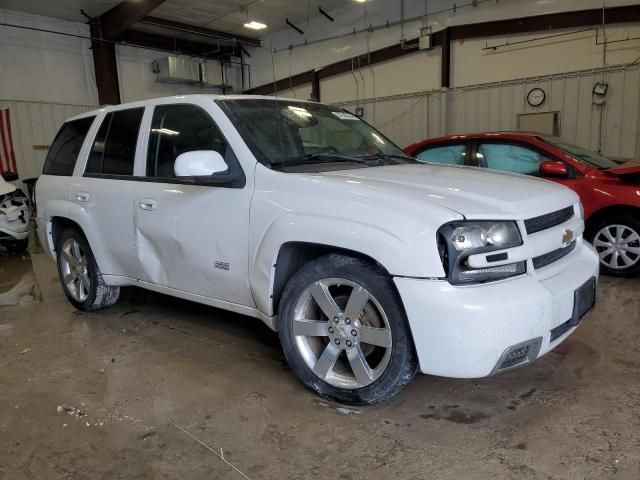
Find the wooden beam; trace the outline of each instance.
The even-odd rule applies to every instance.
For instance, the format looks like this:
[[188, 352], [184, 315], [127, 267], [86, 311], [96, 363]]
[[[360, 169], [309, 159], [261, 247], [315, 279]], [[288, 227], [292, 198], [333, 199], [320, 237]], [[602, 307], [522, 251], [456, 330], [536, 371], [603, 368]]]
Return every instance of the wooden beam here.
[[135, 23], [141, 20], [148, 14], [164, 2], [166, 0], [125, 0], [101, 15], [95, 19], [100, 29], [100, 38], [107, 40], [116, 40]]
[[[587, 10], [559, 13], [471, 24], [449, 27], [449, 40], [455, 40], [527, 32], [542, 31], [563, 28], [571, 28], [597, 25], [602, 23], [603, 9], [598, 9]], [[320, 79], [335, 75], [348, 72], [355, 68], [371, 65], [417, 52], [417, 49], [403, 49], [399, 43], [388, 47], [373, 51], [368, 55], [361, 55], [334, 63], [318, 70], [317, 73]], [[604, 14], [605, 24], [640, 22], [640, 7], [637, 5], [606, 8]], [[311, 82], [313, 71], [308, 71], [292, 76], [293, 88]], [[249, 89], [246, 93], [262, 94], [274, 92], [274, 83], [271, 83]], [[442, 45], [445, 54], [444, 40], [444, 30], [433, 33], [432, 46]], [[280, 86], [286, 81], [286, 88], [290, 88], [289, 77], [275, 82], [276, 90], [281, 90]], [[407, 40], [406, 44], [414, 44], [418, 42], [418, 38]], [[450, 65], [448, 75], [450, 81]], [[446, 72], [443, 67], [443, 77]]]
[[451, 50], [450, 45], [451, 41], [450, 28], [446, 27], [441, 33], [441, 43], [442, 47], [441, 52], [441, 87], [446, 88], [450, 88], [450, 78], [451, 56]]
[[315, 72], [314, 70], [311, 83], [311, 95], [312, 99], [318, 102], [322, 101], [321, 100], [320, 93], [320, 78], [316, 70]]
[[166, 51], [170, 53], [174, 53], [215, 58], [233, 51], [234, 46], [226, 46], [197, 42], [139, 31], [135, 30], [128, 30], [120, 36], [120, 41], [135, 46]]
[[91, 45], [93, 56], [96, 85], [98, 93], [99, 105], [115, 105], [121, 102], [118, 77], [115, 47], [114, 42], [104, 42], [99, 39], [98, 28], [93, 21], [90, 25], [91, 38]]
[[471, 24], [450, 27], [452, 40], [471, 38], [543, 31], [567, 28], [575, 28], [602, 24], [604, 14], [604, 24], [636, 22], [640, 21], [640, 5], [612, 7], [602, 9], [593, 9], [549, 14], [519, 18], [493, 21]]
[[146, 16], [140, 20], [140, 23], [156, 26], [168, 29], [196, 35], [198, 35], [221, 40], [231, 41], [255, 47], [260, 47], [262, 44], [261, 40], [211, 29], [195, 26], [151, 16]]

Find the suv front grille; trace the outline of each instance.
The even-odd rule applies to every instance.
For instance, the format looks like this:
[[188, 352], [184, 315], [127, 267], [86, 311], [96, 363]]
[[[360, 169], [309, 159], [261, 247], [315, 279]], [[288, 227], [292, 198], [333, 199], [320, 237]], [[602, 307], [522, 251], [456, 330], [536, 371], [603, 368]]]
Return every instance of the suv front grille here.
[[575, 240], [567, 246], [547, 253], [533, 258], [533, 265], [535, 269], [539, 269], [549, 265], [559, 260], [564, 257], [570, 253], [575, 249], [576, 245], [576, 241]]
[[574, 216], [574, 209], [572, 205], [563, 209], [543, 215], [525, 220], [525, 226], [527, 234], [531, 234], [554, 227], [563, 223]]

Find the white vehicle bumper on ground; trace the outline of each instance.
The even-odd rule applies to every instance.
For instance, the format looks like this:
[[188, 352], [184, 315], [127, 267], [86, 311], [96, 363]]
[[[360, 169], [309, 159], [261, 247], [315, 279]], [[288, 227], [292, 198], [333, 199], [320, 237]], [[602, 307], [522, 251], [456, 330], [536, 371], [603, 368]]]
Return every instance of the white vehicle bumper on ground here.
[[8, 241], [23, 240], [27, 238], [29, 233], [29, 212], [28, 205], [26, 201], [26, 197], [18, 196], [14, 198], [13, 193], [0, 199], [0, 241]]
[[575, 330], [574, 297], [576, 290], [591, 279], [597, 279], [599, 265], [598, 256], [589, 244], [582, 242], [573, 256], [571, 265], [551, 277], [541, 280], [529, 274], [514, 279], [472, 286], [452, 286], [448, 281], [394, 277], [408, 317], [422, 372], [446, 377], [469, 378], [483, 377], [505, 370], [530, 363], [557, 346]]

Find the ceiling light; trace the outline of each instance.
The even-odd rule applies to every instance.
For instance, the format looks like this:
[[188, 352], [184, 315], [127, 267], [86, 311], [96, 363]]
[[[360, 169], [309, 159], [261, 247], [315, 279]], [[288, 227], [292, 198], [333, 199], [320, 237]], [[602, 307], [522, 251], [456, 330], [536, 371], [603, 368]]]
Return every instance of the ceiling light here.
[[244, 24], [244, 27], [247, 28], [255, 30], [261, 30], [267, 28], [267, 25], [263, 23], [255, 21], [251, 21]]
[[355, 0], [356, 2], [360, 3], [364, 3], [368, 0]]

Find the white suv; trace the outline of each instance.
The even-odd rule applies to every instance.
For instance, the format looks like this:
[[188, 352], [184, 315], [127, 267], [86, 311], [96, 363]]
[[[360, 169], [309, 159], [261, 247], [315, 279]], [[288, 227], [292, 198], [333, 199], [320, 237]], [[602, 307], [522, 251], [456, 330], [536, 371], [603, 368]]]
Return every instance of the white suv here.
[[133, 285], [259, 318], [279, 334], [284, 353], [295, 374], [311, 389], [344, 403], [369, 404], [391, 397], [410, 381], [416, 371], [448, 377], [483, 377], [531, 362], [566, 339], [594, 304], [599, 258], [581, 236], [584, 228], [580, 202], [573, 190], [541, 180], [474, 169], [417, 163], [366, 122], [334, 106], [269, 97], [197, 95], [172, 97], [104, 108], [72, 118], [64, 124], [53, 143], [36, 189], [38, 230], [42, 245], [56, 261], [65, 295], [76, 308], [91, 310], [112, 305], [118, 298], [120, 286]]

